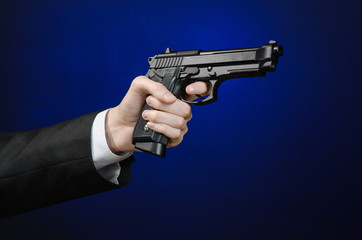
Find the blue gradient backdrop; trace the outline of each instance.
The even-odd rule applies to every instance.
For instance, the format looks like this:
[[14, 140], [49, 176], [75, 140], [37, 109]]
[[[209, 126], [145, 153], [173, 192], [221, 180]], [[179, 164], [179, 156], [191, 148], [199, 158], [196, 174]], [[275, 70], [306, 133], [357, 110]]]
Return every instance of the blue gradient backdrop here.
[[0, 2], [0, 94], [1, 108], [0, 131], [25, 130], [52, 125], [64, 120], [117, 105], [125, 94], [133, 78], [145, 74], [148, 68], [147, 58], [163, 51], [168, 47], [178, 50], [197, 49], [208, 50], [260, 46], [272, 39], [285, 46], [285, 54], [280, 60], [277, 71], [264, 78], [234, 79], [222, 84], [219, 90], [219, 100], [211, 105], [193, 107], [194, 118], [189, 125], [189, 132], [180, 146], [169, 150], [165, 160], [137, 152], [131, 184], [124, 188], [33, 211], [6, 219], [0, 220], [1, 239], [136, 239], [362, 239], [362, 188], [361, 67], [361, 21], [358, 1], [313, 1], [267, 0], [253, 1], [188, 1], [18, 1]]

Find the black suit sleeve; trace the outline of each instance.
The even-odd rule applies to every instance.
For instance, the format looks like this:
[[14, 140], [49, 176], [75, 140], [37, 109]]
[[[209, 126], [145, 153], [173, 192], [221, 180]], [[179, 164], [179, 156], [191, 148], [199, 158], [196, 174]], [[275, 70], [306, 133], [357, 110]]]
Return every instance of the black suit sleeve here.
[[91, 152], [90, 134], [93, 121], [97, 113], [91, 113], [76, 119], [63, 122], [54, 126], [24, 132], [10, 133], [0, 133], [0, 217], [5, 217], [33, 209], [42, 207], [120, 187], [128, 184], [130, 180], [131, 168], [131, 164], [134, 160], [133, 156], [121, 162], [121, 173], [118, 179], [119, 186], [103, 178], [94, 167]]

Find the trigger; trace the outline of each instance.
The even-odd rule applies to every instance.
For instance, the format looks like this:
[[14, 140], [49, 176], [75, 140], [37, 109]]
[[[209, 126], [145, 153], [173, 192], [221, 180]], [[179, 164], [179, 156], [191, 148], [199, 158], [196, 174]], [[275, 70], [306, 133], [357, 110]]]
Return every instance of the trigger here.
[[196, 96], [201, 99], [203, 100], [206, 99], [206, 98], [198, 94]]

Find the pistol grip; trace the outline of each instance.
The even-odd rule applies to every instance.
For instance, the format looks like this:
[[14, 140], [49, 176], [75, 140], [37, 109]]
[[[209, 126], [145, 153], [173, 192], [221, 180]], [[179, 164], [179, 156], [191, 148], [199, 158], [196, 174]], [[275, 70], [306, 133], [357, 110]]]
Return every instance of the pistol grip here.
[[[147, 121], [140, 116], [140, 117], [135, 127], [133, 135], [133, 143], [135, 146], [135, 148], [147, 153], [155, 155], [161, 157], [165, 157], [166, 147], [168, 143], [168, 138], [162, 134], [156, 132], [150, 129], [148, 129], [147, 125]], [[146, 110], [150, 110], [154, 108], [151, 108], [146, 102], [141, 111], [141, 113]]]
[[[135, 146], [135, 148], [147, 153], [155, 155], [159, 157], [165, 157], [166, 149], [169, 139], [164, 135], [156, 132], [152, 130], [147, 128], [147, 121], [140, 116], [138, 121], [135, 127], [133, 135], [133, 143]], [[146, 76], [155, 81], [160, 82], [172, 93], [177, 97], [180, 98], [181, 90], [180, 83], [178, 83], [178, 78], [180, 74], [181, 68], [171, 68], [169, 69], [165, 69], [161, 75], [158, 71], [158, 76], [146, 75]], [[141, 111], [142, 115], [143, 111], [153, 109], [146, 102]]]

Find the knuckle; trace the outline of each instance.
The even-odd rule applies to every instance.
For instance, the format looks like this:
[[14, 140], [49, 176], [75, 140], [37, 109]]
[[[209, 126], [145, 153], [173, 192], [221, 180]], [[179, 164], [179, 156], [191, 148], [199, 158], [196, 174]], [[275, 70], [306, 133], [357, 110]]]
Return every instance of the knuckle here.
[[182, 136], [182, 131], [179, 129], [177, 129], [176, 133], [176, 137], [177, 139], [181, 139], [183, 135]]
[[191, 113], [188, 119], [188, 121], [192, 120], [193, 116], [193, 114]]
[[139, 90], [144, 88], [145, 86], [145, 80], [149, 79], [144, 76], [139, 76], [135, 78], [134, 79], [131, 84], [130, 88], [138, 91]]
[[158, 115], [157, 111], [149, 111], [148, 118], [149, 121], [153, 122], [157, 122], [157, 115]]
[[181, 138], [178, 139], [172, 142], [172, 147], [175, 147], [179, 145], [183, 140], [182, 136]]
[[176, 125], [176, 127], [181, 129], [182, 128], [185, 126], [186, 122], [187, 121], [183, 118], [179, 118], [181, 119], [177, 120]]
[[184, 130], [183, 129], [184, 133], [183, 132], [184, 136], [188, 131], [188, 129], [187, 124]]
[[184, 102], [183, 113], [184, 118], [185, 117], [189, 117], [191, 114], [191, 109], [190, 105], [189, 105], [185, 103]]
[[135, 80], [132, 81], [132, 85], [135, 86], [139, 86], [144, 81], [145, 77], [143, 76], [139, 76], [133, 79]]

